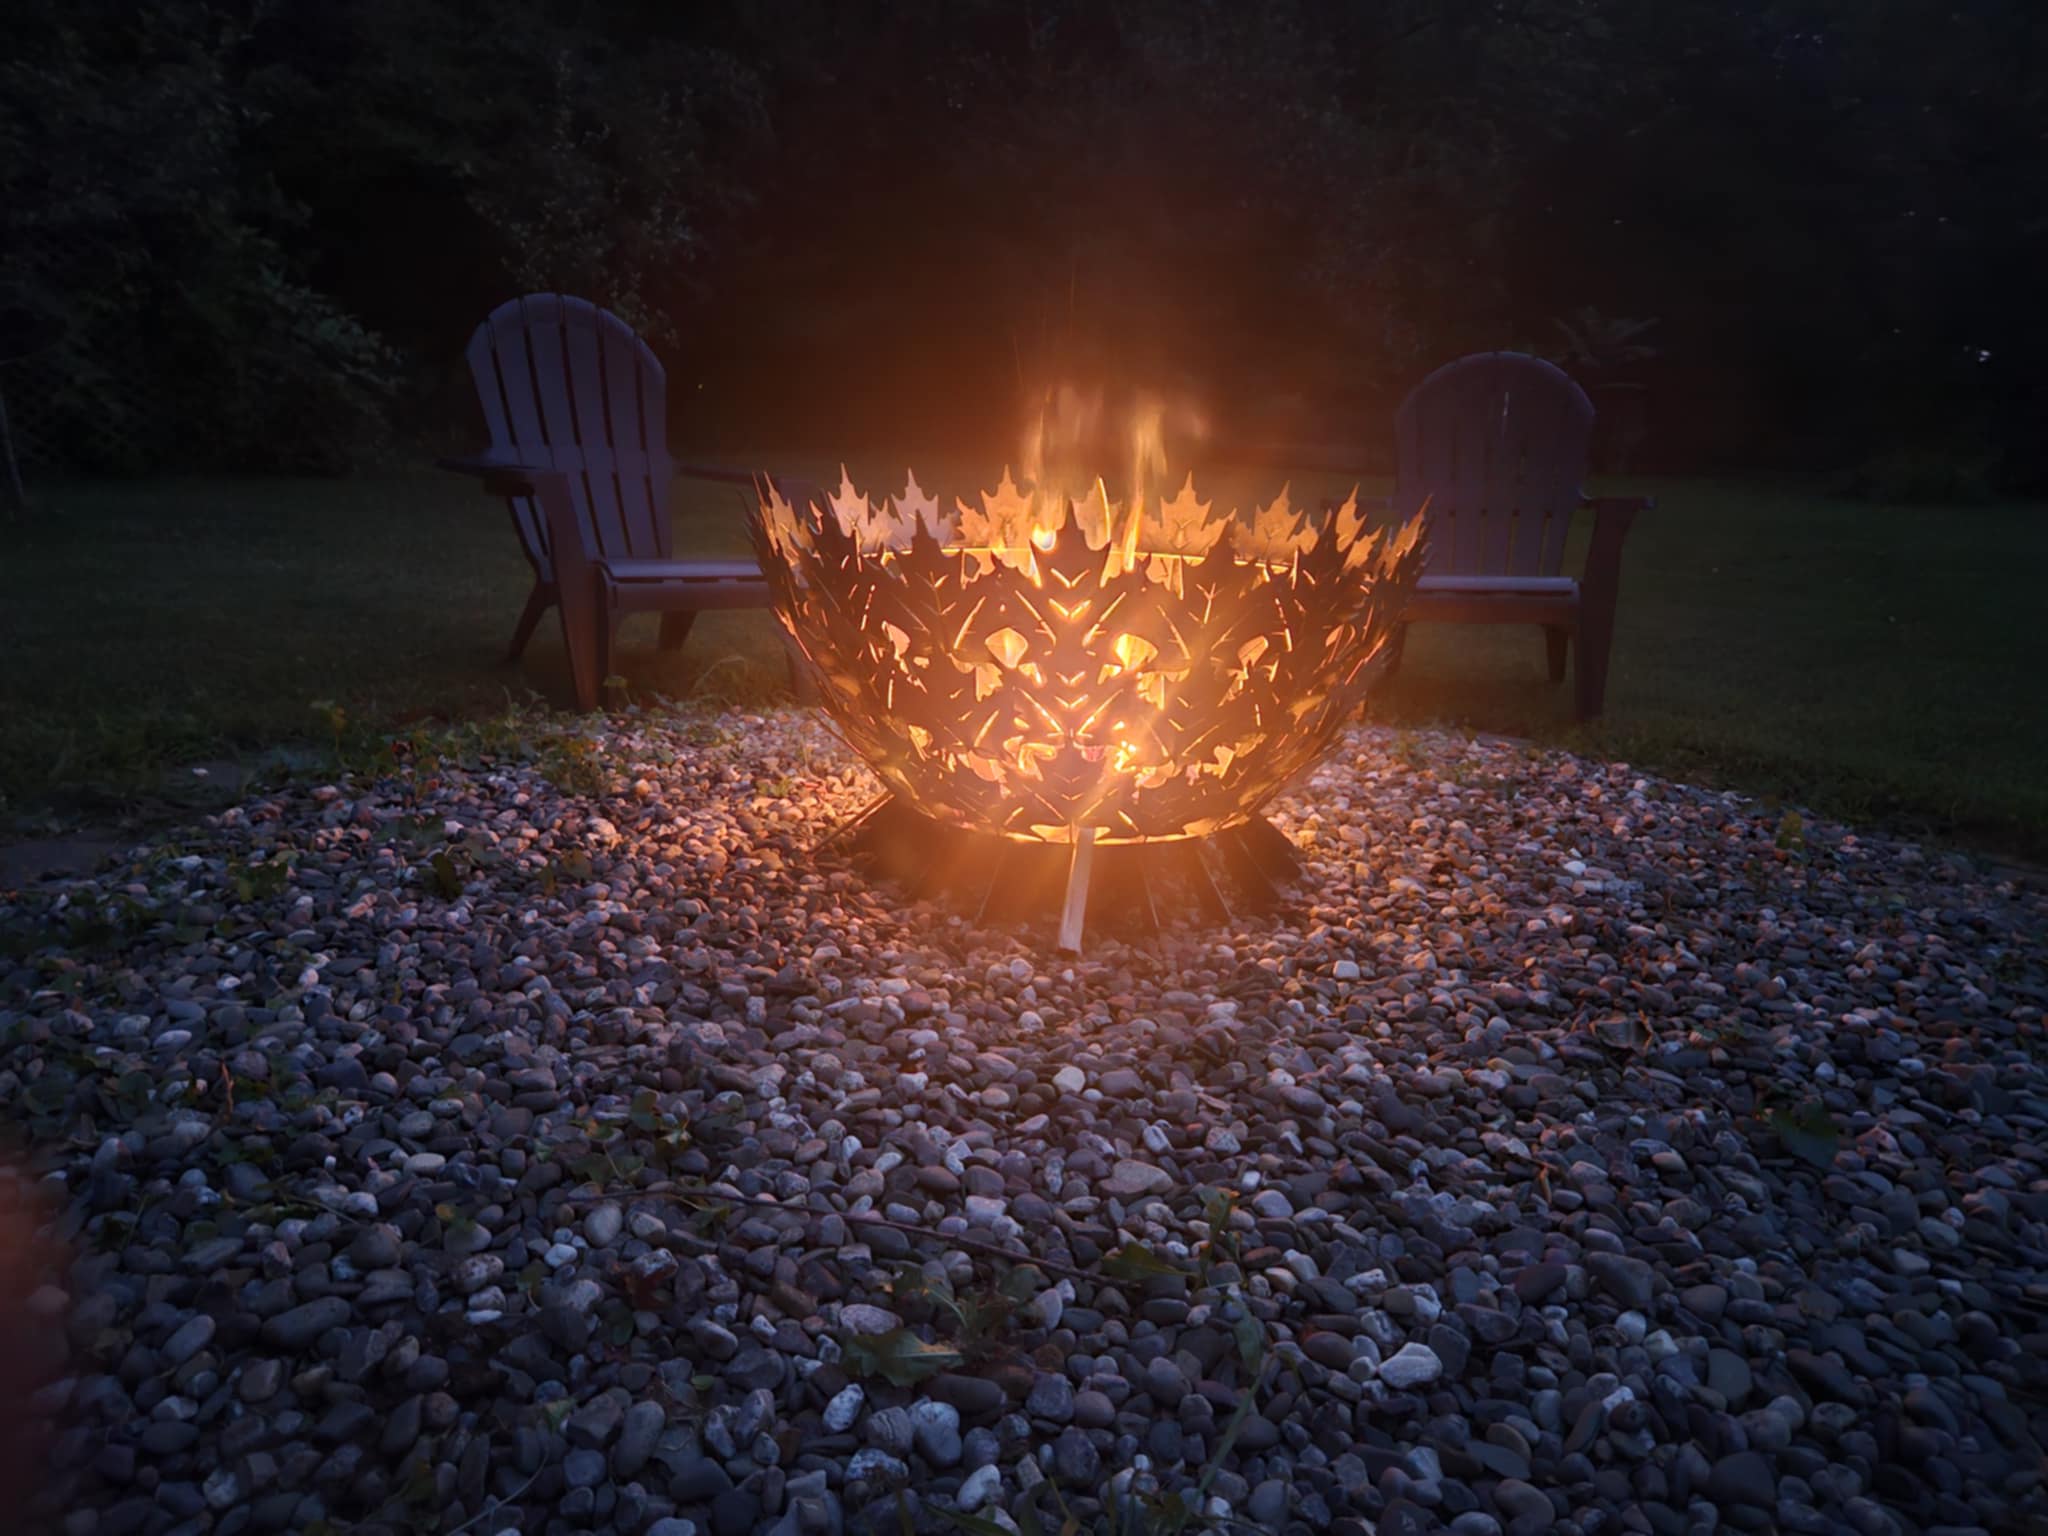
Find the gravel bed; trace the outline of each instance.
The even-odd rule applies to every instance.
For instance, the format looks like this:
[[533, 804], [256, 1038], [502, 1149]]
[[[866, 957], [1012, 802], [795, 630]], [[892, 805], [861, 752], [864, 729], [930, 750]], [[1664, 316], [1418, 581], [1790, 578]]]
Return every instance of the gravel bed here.
[[41, 1413], [54, 1423], [48, 1524], [66, 1535], [611, 1531], [650, 1536], [1061, 1528], [1342, 1532], [1998, 1532], [2047, 1529], [2048, 1357], [2048, 899], [1912, 848], [1580, 758], [1500, 742], [1361, 729], [1275, 813], [1309, 861], [1291, 911], [1056, 958], [1047, 932], [989, 931], [869, 886], [813, 844], [872, 796], [872, 778], [807, 717], [620, 721], [567, 792], [534, 767], [445, 767], [258, 798], [104, 876], [0, 905], [0, 1106], [33, 1160], [0, 1195], [41, 1202], [69, 1259], [30, 1300]]

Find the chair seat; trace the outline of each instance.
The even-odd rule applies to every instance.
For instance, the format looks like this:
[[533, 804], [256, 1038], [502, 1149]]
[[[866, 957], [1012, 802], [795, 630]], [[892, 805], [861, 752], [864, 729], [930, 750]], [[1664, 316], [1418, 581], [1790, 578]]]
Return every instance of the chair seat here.
[[1418, 581], [1415, 589], [1418, 594], [1439, 593], [1459, 595], [1482, 595], [1562, 597], [1569, 598], [1578, 595], [1579, 583], [1570, 577], [1536, 577], [1472, 574], [1423, 575]]
[[660, 559], [608, 558], [601, 563], [613, 581], [622, 584], [692, 582], [763, 581], [759, 564], [751, 559]]

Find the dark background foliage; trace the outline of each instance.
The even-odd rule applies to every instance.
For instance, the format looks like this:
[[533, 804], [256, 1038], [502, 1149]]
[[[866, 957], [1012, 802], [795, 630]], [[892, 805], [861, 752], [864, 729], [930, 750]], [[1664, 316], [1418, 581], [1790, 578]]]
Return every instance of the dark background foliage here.
[[622, 311], [670, 362], [679, 443], [949, 447], [1007, 442], [1024, 391], [1060, 376], [1166, 388], [1199, 403], [1229, 447], [1342, 443], [1382, 453], [1387, 412], [1424, 371], [1465, 349], [1512, 345], [1556, 356], [1595, 392], [1610, 467], [1827, 470], [1870, 494], [1947, 496], [2041, 484], [2048, 179], [2041, 176], [2048, 9], [2026, 0], [1443, 0], [692, 0], [350, 0], [17, 0], [0, 81], [0, 351], [41, 348], [0, 377], [43, 458], [74, 470], [339, 466], [460, 436], [466, 424], [461, 344], [492, 303], [533, 288], [578, 292]]

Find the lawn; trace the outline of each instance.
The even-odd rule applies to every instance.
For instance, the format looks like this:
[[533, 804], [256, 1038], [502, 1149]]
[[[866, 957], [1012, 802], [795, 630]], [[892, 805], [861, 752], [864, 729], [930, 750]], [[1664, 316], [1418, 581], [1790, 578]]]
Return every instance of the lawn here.
[[[1375, 716], [1401, 723], [1447, 722], [1567, 744], [1673, 775], [1806, 803], [1824, 811], [2017, 859], [2048, 860], [2048, 633], [2035, 619], [2037, 573], [2048, 566], [2048, 507], [1894, 508], [1838, 501], [1788, 488], [1673, 480], [1639, 485], [1660, 499], [1630, 538], [1606, 718], [1589, 728], [1570, 722], [1569, 689], [1548, 687], [1536, 631], [1421, 627]], [[501, 506], [454, 479], [420, 474], [336, 481], [193, 480], [43, 487], [29, 514], [0, 529], [0, 804], [12, 829], [177, 806], [202, 763], [257, 763], [284, 747], [305, 763], [328, 738], [335, 704], [357, 731], [430, 716], [475, 716], [533, 696], [562, 700], [567, 676], [552, 615], [518, 667], [499, 662], [529, 578]], [[655, 651], [651, 618], [629, 623], [618, 665], [636, 695], [724, 701], [766, 698], [784, 684], [779, 639], [763, 613], [707, 615], [681, 654]], [[735, 487], [686, 481], [679, 486], [678, 546], [710, 553], [746, 549]], [[1311, 476], [1297, 484], [1298, 502], [1332, 488]], [[1227, 502], [1254, 482], [1210, 486]]]

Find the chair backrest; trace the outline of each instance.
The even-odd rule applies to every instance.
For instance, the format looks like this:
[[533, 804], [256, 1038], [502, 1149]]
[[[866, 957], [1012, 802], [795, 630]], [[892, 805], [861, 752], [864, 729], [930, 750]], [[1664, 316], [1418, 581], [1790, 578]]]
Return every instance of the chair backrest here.
[[[668, 502], [673, 470], [665, 439], [666, 386], [664, 369], [643, 341], [618, 316], [578, 297], [538, 293], [508, 301], [492, 311], [472, 336], [467, 354], [495, 454], [568, 472], [580, 524], [592, 557], [669, 558], [673, 544]], [[544, 518], [531, 498], [510, 498], [513, 519], [540, 580], [554, 579]]]
[[1403, 520], [1427, 503], [1430, 526], [1429, 574], [1557, 576], [1571, 519], [1580, 504], [1594, 412], [1585, 392], [1564, 372], [1546, 361], [1520, 353], [1498, 352], [1469, 355], [1436, 369], [1405, 399], [1396, 417], [1398, 453], [1395, 511]]

